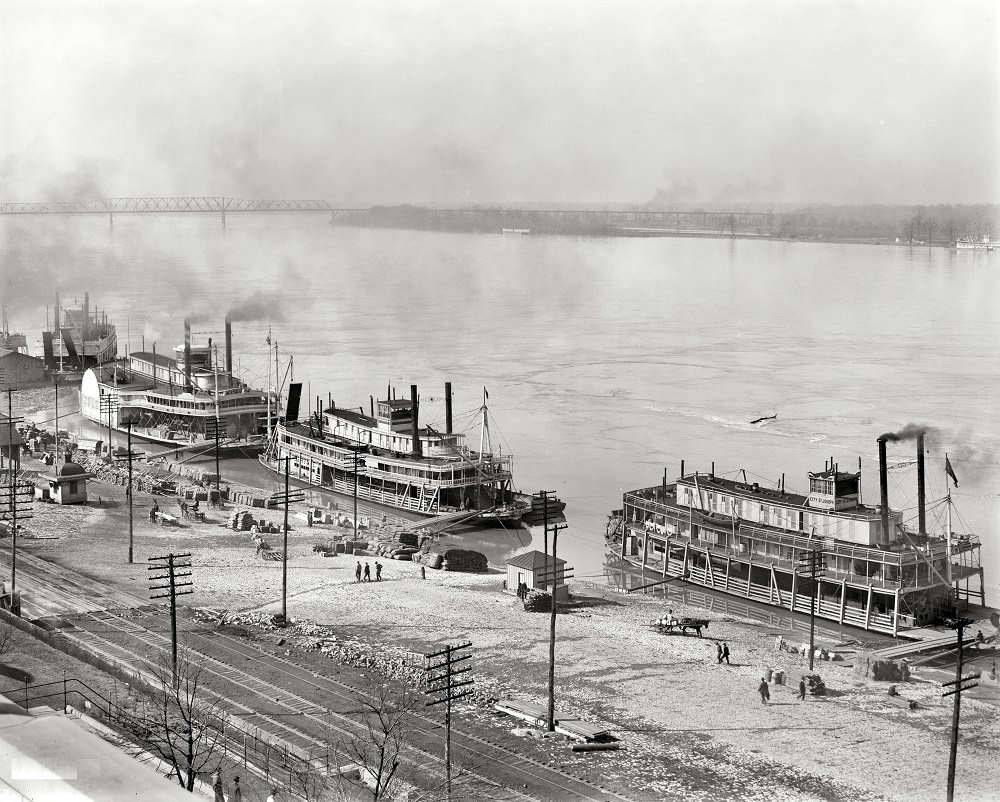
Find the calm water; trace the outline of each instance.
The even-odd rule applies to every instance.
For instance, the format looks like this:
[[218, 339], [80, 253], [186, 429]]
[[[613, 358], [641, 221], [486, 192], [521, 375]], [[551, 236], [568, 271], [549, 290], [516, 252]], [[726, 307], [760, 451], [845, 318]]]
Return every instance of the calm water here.
[[[161, 353], [181, 342], [183, 315], [199, 315], [193, 329], [220, 337], [225, 310], [243, 304], [250, 319], [234, 323], [234, 342], [241, 369], [252, 381], [265, 382], [267, 322], [308, 395], [367, 408], [370, 394], [381, 395], [390, 381], [403, 394], [413, 382], [421, 387], [423, 420], [443, 424], [443, 382], [453, 381], [458, 429], [469, 423], [488, 387], [494, 441], [515, 455], [515, 476], [521, 490], [552, 489], [569, 504], [559, 549], [583, 578], [604, 576], [604, 524], [624, 491], [676, 477], [682, 458], [688, 468], [734, 475], [743, 468], [753, 480], [803, 490], [808, 470], [820, 470], [831, 456], [845, 470], [862, 461], [864, 497], [878, 500], [876, 436], [912, 422], [934, 426], [927, 480], [932, 500], [944, 496], [943, 455], [947, 450], [958, 475], [956, 527], [976, 532], [984, 541], [988, 601], [1000, 604], [1000, 418], [995, 400], [1000, 392], [1000, 255], [848, 245], [689, 239], [583, 239], [331, 228], [322, 217], [233, 216], [224, 232], [215, 218], [118, 218], [113, 233], [102, 219], [2, 220], [4, 288], [14, 325], [38, 337], [54, 279], [70, 297], [90, 293], [136, 350], [155, 339]], [[890, 471], [890, 501], [915, 520], [916, 470], [905, 464]], [[522, 549], [532, 531], [497, 535], [499, 552]], [[913, 463], [913, 443], [890, 444], [890, 463]], [[943, 506], [936, 505], [928, 521], [943, 525]], [[773, 413], [778, 418], [754, 427], [748, 421]]]

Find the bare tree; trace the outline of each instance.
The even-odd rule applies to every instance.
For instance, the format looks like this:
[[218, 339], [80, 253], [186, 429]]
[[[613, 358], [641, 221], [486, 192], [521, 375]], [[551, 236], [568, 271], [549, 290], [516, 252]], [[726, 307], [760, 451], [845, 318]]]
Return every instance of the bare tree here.
[[371, 683], [358, 695], [360, 731], [354, 736], [341, 740], [337, 749], [357, 770], [340, 775], [340, 789], [345, 798], [351, 790], [353, 797], [360, 788], [375, 802], [394, 799], [405, 786], [399, 775], [400, 764], [408, 747], [407, 739], [415, 711], [423, 702], [418, 693], [401, 683], [373, 677]]
[[8, 625], [4, 625], [0, 631], [0, 661], [2, 661], [5, 655], [13, 651], [16, 646], [15, 634], [13, 628]]
[[178, 654], [177, 669], [174, 673], [170, 655], [164, 655], [152, 670], [152, 686], [141, 690], [138, 704], [131, 710], [121, 712], [121, 723], [137, 743], [169, 764], [182, 787], [193, 792], [196, 776], [212, 772], [220, 763], [219, 751], [223, 748], [228, 715], [221, 706], [220, 699], [209, 692], [201, 683], [201, 670], [192, 651], [183, 647]]

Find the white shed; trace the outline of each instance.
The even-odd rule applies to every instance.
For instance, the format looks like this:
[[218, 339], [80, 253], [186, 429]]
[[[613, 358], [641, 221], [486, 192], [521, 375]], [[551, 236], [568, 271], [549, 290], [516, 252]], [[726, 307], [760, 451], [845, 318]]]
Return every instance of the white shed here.
[[547, 569], [550, 575], [546, 577], [546, 554], [533, 550], [515, 556], [507, 561], [507, 590], [515, 593], [520, 583], [525, 583], [530, 590], [550, 591], [551, 585], [551, 574], [554, 570], [556, 578], [556, 599], [565, 602], [568, 598], [568, 587], [565, 582], [566, 561], [558, 558], [553, 562], [551, 555], [547, 559]]

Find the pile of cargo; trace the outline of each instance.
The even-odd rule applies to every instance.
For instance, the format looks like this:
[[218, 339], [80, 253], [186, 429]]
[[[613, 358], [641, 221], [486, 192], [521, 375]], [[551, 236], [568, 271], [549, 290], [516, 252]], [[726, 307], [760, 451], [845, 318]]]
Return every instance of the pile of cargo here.
[[551, 594], [540, 591], [533, 590], [529, 591], [523, 602], [524, 610], [530, 612], [547, 612], [551, 611], [552, 605], [552, 599]]
[[488, 560], [484, 554], [473, 550], [450, 548], [428, 541], [422, 549], [411, 556], [412, 560], [432, 568], [447, 571], [477, 573], [484, 573], [488, 571]]
[[260, 491], [255, 492], [248, 489], [240, 489], [235, 491], [231, 490], [229, 500], [234, 503], [249, 507], [265, 508], [268, 507], [273, 508], [278, 506], [278, 502], [276, 498], [270, 495], [265, 495]]
[[238, 510], [231, 513], [227, 523], [227, 527], [236, 531], [249, 531], [257, 522], [249, 511]]
[[[77, 463], [81, 465], [99, 481], [124, 487], [128, 487], [129, 473], [127, 460], [123, 461], [108, 462], [85, 452], [77, 451], [74, 456]], [[132, 486], [136, 491], [163, 494], [173, 492], [175, 486], [173, 482], [163, 478], [155, 472], [148, 469], [144, 463], [133, 459], [132, 472]]]

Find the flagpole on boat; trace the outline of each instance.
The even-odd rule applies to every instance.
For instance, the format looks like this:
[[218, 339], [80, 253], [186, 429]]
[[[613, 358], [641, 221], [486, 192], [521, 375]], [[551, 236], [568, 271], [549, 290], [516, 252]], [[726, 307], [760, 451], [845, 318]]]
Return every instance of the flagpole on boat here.
[[271, 343], [271, 331], [269, 326], [267, 338], [267, 378], [268, 382], [267, 391], [267, 441], [269, 445], [271, 441], [271, 384], [270, 361], [271, 351], [270, 347]]
[[952, 505], [948, 471], [949, 462], [947, 452], [945, 455], [945, 481], [947, 490], [946, 503], [946, 531], [947, 553], [946, 573], [948, 585], [949, 597], [949, 606], [954, 607], [954, 593], [951, 556], [952, 552]]

